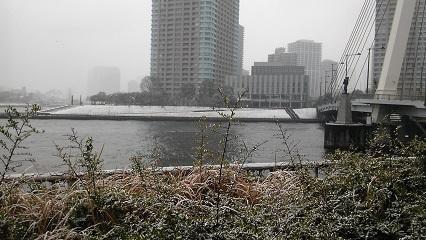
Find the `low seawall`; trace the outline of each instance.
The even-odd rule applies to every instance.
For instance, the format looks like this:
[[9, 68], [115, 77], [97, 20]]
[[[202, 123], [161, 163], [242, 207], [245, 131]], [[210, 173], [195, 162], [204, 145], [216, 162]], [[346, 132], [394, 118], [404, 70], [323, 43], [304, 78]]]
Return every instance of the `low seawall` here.
[[[270, 163], [246, 163], [242, 165], [238, 164], [231, 164], [227, 167], [239, 169], [261, 175], [266, 172], [272, 172], [281, 170], [288, 171], [293, 171], [298, 168], [301, 167], [311, 170], [314, 176], [318, 178], [321, 174], [321, 171], [331, 166], [331, 162], [327, 160], [315, 161], [303, 161], [299, 163], [282, 162]], [[6, 176], [6, 181], [10, 181], [22, 179], [29, 179], [36, 182], [57, 182], [67, 180], [76, 180], [75, 176], [71, 176], [65, 173], [54, 172], [41, 174], [36, 173], [18, 174], [11, 174]], [[147, 168], [147, 170], [160, 173], [179, 172], [186, 172], [188, 173], [200, 167], [198, 166], [172, 166], [170, 167]], [[132, 174], [132, 170], [128, 169], [117, 169], [115, 170], [102, 170], [99, 174], [104, 177], [105, 177], [117, 174]], [[220, 168], [220, 165], [204, 165], [203, 168], [216, 170]], [[77, 174], [83, 176], [84, 173]]]
[[[199, 121], [200, 117], [171, 116], [145, 116], [123, 115], [92, 115], [70, 114], [40, 114], [32, 118], [35, 119], [41, 119], [52, 120], [56, 119], [61, 120], [99, 120], [122, 121], [130, 120], [145, 121]], [[303, 123], [318, 123], [322, 122], [318, 119], [299, 119], [277, 118], [249, 118], [246, 117], [242, 118], [235, 118], [236, 121], [243, 122], [280, 122]], [[205, 117], [206, 120], [214, 122], [223, 122], [228, 121], [222, 117]], [[7, 116], [1, 113], [0, 118], [4, 118]]]
[[[40, 111], [34, 119], [46, 119], [53, 120], [57, 119], [76, 120], [99, 120], [122, 121], [128, 120], [147, 121], [197, 121], [204, 119], [214, 122], [223, 122], [228, 120], [220, 114], [228, 109], [210, 109], [206, 107], [186, 107], [166, 106], [162, 107], [158, 106], [124, 106], [102, 105], [85, 105], [83, 106], [61, 106]], [[246, 109], [238, 109], [235, 113], [234, 119], [241, 122], [278, 122], [301, 123], [320, 123], [321, 121], [317, 117], [316, 109], [291, 109], [287, 108], [283, 109]], [[0, 112], [0, 118], [7, 118], [6, 114]]]

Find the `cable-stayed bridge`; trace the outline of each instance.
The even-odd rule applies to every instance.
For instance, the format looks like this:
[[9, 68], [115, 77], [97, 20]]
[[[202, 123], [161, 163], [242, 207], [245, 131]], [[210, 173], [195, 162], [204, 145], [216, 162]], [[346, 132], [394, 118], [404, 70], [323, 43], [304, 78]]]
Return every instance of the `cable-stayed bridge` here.
[[[426, 59], [426, 0], [365, 0], [364, 4], [340, 61], [336, 74], [332, 74], [332, 81], [326, 93], [321, 99], [322, 103], [318, 107], [318, 111], [325, 119], [329, 121], [328, 128], [333, 130], [326, 131], [326, 143], [328, 138], [335, 142], [351, 142], [353, 138], [358, 138], [356, 142], [362, 142], [365, 134], [357, 135], [370, 125], [394, 119], [408, 119], [416, 123], [421, 133], [426, 136], [426, 131], [423, 124], [426, 120], [426, 71], [425, 67]], [[356, 90], [366, 81], [365, 93]]]
[[[323, 103], [318, 108], [320, 113], [337, 111], [342, 100], [351, 102], [350, 108], [358, 116], [364, 116], [364, 122], [370, 122], [367, 118], [371, 117], [372, 123], [379, 123], [391, 114], [407, 115], [418, 120], [426, 119], [425, 97], [426, 85], [426, 0], [365, 0], [363, 7], [344, 51], [336, 74], [332, 75], [332, 81], [323, 99]], [[366, 81], [366, 94], [359, 94], [355, 97], [351, 91], [360, 87], [360, 83]]]

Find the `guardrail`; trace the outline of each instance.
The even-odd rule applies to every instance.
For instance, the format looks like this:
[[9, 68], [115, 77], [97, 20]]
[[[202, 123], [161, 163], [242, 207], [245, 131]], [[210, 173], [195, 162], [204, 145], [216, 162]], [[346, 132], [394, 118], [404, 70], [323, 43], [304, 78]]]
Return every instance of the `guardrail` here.
[[387, 101], [396, 100], [401, 100], [418, 101], [423, 101], [425, 100], [425, 96], [423, 95], [413, 95], [409, 96], [401, 95], [383, 94], [375, 94], [373, 99], [384, 100], [389, 100]]
[[389, 100], [387, 101], [394, 100], [400, 100], [419, 101], [423, 101], [425, 100], [425, 96], [423, 95], [411, 95], [391, 94], [358, 94], [352, 96], [352, 99], [368, 99], [385, 100]]
[[337, 111], [338, 107], [338, 102], [334, 103], [332, 103], [319, 106], [317, 108], [319, 112], [336, 111]]
[[[425, 95], [412, 95], [406, 96], [408, 95], [394, 94], [358, 94], [356, 95], [351, 95], [351, 99], [353, 100], [360, 99], [366, 99], [390, 101], [425, 101]], [[333, 111], [337, 110], [338, 106], [338, 102], [332, 102], [334, 103], [330, 103], [319, 106], [317, 108], [319, 112]]]

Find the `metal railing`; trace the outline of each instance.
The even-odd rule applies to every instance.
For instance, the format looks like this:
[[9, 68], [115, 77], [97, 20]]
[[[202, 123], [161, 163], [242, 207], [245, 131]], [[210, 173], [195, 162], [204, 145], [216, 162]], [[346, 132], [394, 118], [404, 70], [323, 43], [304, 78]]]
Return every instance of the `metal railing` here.
[[393, 100], [406, 101], [423, 101], [425, 100], [425, 96], [423, 95], [411, 95], [391, 94], [358, 94], [352, 96], [352, 99], [368, 99], [385, 100], [389, 101]]

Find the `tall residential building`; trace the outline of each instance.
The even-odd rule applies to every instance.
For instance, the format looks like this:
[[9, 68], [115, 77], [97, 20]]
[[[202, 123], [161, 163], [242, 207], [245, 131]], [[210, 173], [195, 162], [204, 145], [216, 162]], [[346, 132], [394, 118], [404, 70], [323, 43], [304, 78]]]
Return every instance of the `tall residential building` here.
[[[424, 19], [426, 0], [416, 0], [416, 5], [405, 55], [401, 70], [398, 86], [398, 95], [405, 96], [424, 95], [425, 89], [426, 70], [423, 66], [426, 61], [425, 57], [426, 45], [426, 18]], [[384, 0], [380, 1], [376, 1], [376, 21], [375, 25], [376, 35], [376, 39], [372, 50], [373, 58], [372, 80], [369, 84], [371, 89], [376, 89], [381, 73], [386, 50], [393, 21], [397, 0]]]
[[238, 65], [239, 21], [239, 0], [228, 0], [224, 1], [208, 0], [152, 0], [152, 24], [151, 47], [151, 76], [154, 89], [162, 90], [173, 96], [178, 95], [181, 91], [182, 86], [188, 83], [198, 85], [203, 81], [212, 81], [216, 84], [222, 84], [226, 75], [232, 75], [241, 71]]
[[279, 48], [276, 48], [274, 54], [272, 54], [268, 55], [268, 62], [276, 63], [280, 63], [283, 65], [291, 66], [295, 66], [298, 65], [297, 62], [297, 54], [293, 52], [291, 53], [285, 51], [287, 50], [283, 47]]
[[238, 62], [237, 63], [237, 75], [242, 75], [243, 73], [244, 55], [244, 27], [241, 25], [239, 25], [238, 40], [238, 46], [237, 44], [238, 50], [237, 54], [238, 52], [237, 58]]
[[89, 70], [88, 77], [88, 96], [94, 95], [100, 92], [104, 92], [108, 94], [114, 93], [120, 91], [120, 69], [116, 67], [108, 67], [98, 66], [100, 67], [95, 67]]
[[295, 53], [297, 54], [297, 65], [305, 67], [305, 72], [310, 78], [310, 96], [315, 98], [319, 97], [320, 91], [321, 72], [320, 71], [322, 56], [322, 44], [315, 42], [311, 40], [300, 40], [288, 44], [288, 52]]

